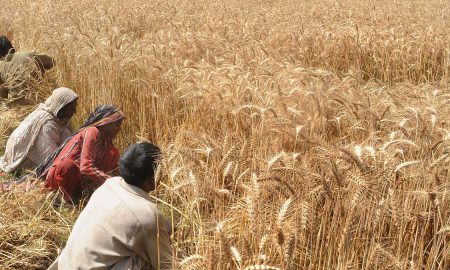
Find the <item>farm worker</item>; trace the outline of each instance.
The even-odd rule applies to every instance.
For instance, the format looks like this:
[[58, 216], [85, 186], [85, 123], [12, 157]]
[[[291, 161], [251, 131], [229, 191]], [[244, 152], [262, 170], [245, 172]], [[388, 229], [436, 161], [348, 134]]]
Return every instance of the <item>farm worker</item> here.
[[37, 175], [46, 179], [45, 183], [45, 187], [50, 190], [61, 190], [66, 201], [72, 200], [76, 202], [81, 198], [81, 194], [83, 189], [89, 190], [94, 189], [104, 183], [106, 179], [110, 178], [109, 173], [117, 168], [118, 159], [120, 157], [118, 149], [113, 145], [112, 141], [119, 132], [124, 117], [124, 113], [115, 107], [110, 105], [103, 105], [96, 108], [77, 132], [70, 137], [43, 163], [36, 170]]
[[121, 177], [113, 177], [95, 191], [76, 221], [66, 244], [60, 255], [47, 270], [67, 269], [126, 270], [148, 270], [171, 269], [171, 259], [172, 251], [170, 243], [168, 224], [155, 204], [151, 202], [148, 193], [156, 188], [155, 173], [160, 155], [160, 148], [150, 143], [138, 143], [130, 146], [120, 158], [119, 169]]
[[4, 36], [0, 36], [0, 98], [8, 98], [8, 93], [10, 98], [15, 99], [20, 98], [24, 91], [30, 90], [30, 80], [35, 80], [40, 78], [44, 74], [46, 70], [51, 69], [54, 65], [54, 61], [50, 56], [43, 54], [31, 52], [17, 52], [8, 38]]
[[8, 139], [4, 154], [0, 159], [0, 169], [5, 172], [11, 173], [19, 169], [32, 169], [41, 163], [58, 148], [71, 133], [69, 125], [70, 120], [76, 111], [78, 95], [69, 88], [61, 87], [54, 90], [49, 98], [43, 104], [39, 104], [37, 108], [21, 122]]

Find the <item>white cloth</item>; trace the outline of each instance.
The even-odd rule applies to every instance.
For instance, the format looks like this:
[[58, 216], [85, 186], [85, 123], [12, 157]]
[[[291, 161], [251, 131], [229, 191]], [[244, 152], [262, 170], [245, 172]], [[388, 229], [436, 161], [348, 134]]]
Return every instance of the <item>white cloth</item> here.
[[53, 153], [70, 133], [68, 129], [68, 121], [58, 119], [56, 115], [61, 108], [77, 99], [78, 95], [68, 88], [61, 87], [54, 90], [52, 94], [44, 104], [40, 104], [37, 109], [25, 118], [9, 137], [4, 154], [0, 159], [0, 170], [7, 172], [12, 172], [21, 167], [24, 163], [28, 166], [35, 166], [41, 163], [49, 154]]
[[54, 151], [72, 134], [66, 123], [54, 121], [48, 121], [43, 125], [41, 133], [33, 147], [31, 148], [27, 158], [33, 163], [33, 168], [45, 161], [47, 157], [54, 153]]
[[49, 270], [64, 270], [68, 269], [75, 270], [88, 270], [92, 269], [99, 270], [148, 270], [171, 269], [171, 257], [172, 253], [167, 223], [146, 192], [139, 188], [128, 184], [120, 177], [114, 177], [109, 179], [95, 191], [75, 223], [66, 245], [57, 260], [50, 266]]
[[[134, 257], [126, 257], [120, 260], [108, 269], [111, 270], [154, 270], [150, 264], [141, 258], [137, 256], [132, 256]], [[48, 270], [58, 270], [59, 258], [58, 259], [54, 261], [50, 267], [49, 266]], [[79, 269], [81, 268], [76, 268]]]

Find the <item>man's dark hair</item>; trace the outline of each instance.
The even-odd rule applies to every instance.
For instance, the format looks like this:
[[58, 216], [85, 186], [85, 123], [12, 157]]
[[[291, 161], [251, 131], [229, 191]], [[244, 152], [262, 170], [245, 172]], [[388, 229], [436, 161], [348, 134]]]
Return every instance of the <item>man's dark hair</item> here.
[[119, 170], [122, 177], [128, 184], [140, 187], [150, 178], [154, 178], [155, 171], [156, 171], [158, 161], [161, 155], [161, 151], [159, 147], [153, 144], [149, 143], [139, 143], [131, 145], [127, 148], [121, 157], [119, 163]]
[[3, 57], [7, 55], [11, 49], [15, 49], [14, 48], [12, 44], [9, 39], [5, 36], [0, 36], [0, 57]]

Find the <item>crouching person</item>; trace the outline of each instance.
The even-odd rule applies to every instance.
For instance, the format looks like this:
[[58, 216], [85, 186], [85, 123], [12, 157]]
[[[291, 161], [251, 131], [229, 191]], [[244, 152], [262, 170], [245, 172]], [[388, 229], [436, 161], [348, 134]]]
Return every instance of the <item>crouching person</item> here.
[[151, 201], [148, 193], [156, 188], [155, 173], [160, 155], [160, 149], [155, 145], [148, 143], [133, 144], [126, 150], [120, 159], [119, 164], [120, 177], [111, 178], [95, 191], [84, 209], [76, 221], [65, 247], [56, 261], [50, 266], [49, 270], [65, 269], [102, 270], [110, 269], [115, 270], [148, 270], [171, 269], [171, 258], [172, 252], [167, 223], [155, 205]]
[[43, 103], [38, 106], [31, 114], [26, 117], [8, 139], [4, 155], [0, 159], [0, 170], [9, 173], [13, 173], [22, 170], [33, 169], [40, 164], [60, 146], [71, 133], [69, 123], [76, 110], [78, 95], [69, 88], [61, 87], [54, 90], [51, 96]]
[[11, 99], [18, 99], [33, 93], [29, 92], [36, 89], [32, 82], [38, 82], [42, 81], [43, 76], [47, 70], [49, 70], [54, 67], [55, 63], [52, 57], [45, 54], [32, 52], [17, 52], [8, 38], [4, 36], [0, 36], [0, 98]]
[[90, 115], [80, 129], [70, 137], [47, 159], [36, 168], [36, 174], [45, 180], [45, 186], [48, 190], [55, 191], [59, 190], [63, 192], [64, 198], [67, 202], [72, 202], [77, 203], [81, 198], [83, 192], [90, 193], [105, 182], [105, 180], [111, 177], [112, 173], [116, 169], [120, 155], [118, 150], [113, 144], [113, 139], [117, 136], [121, 129], [121, 125], [124, 118], [124, 113], [113, 105], [103, 105], [98, 107]]

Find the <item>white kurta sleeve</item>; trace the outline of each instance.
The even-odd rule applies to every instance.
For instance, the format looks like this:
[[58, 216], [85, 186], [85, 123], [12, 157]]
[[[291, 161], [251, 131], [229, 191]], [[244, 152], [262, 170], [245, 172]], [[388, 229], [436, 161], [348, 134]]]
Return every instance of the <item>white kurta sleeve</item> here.
[[148, 224], [142, 227], [136, 236], [134, 247], [137, 253], [150, 261], [153, 268], [156, 269], [166, 270], [167, 269], [172, 269], [172, 249], [170, 241], [170, 237], [167, 228], [167, 223], [162, 215], [159, 212], [158, 217], [158, 223], [156, 223], [156, 215], [155, 218], [155, 222], [152, 224]]

